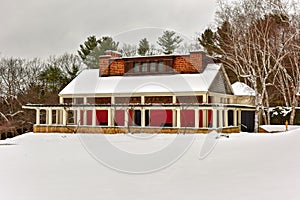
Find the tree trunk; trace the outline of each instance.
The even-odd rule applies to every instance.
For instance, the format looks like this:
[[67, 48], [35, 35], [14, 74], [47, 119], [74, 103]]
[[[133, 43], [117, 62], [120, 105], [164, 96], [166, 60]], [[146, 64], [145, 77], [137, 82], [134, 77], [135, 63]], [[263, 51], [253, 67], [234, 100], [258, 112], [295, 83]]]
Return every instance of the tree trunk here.
[[270, 125], [271, 124], [271, 120], [269, 119], [271, 119], [270, 116], [270, 111], [269, 107], [270, 109], [269, 98], [268, 92], [266, 89], [265, 94], [266, 107], [267, 117], [267, 125]]
[[294, 124], [294, 121], [296, 112], [296, 108], [298, 105], [298, 103], [296, 95], [297, 95], [295, 89], [293, 90], [293, 94], [292, 107], [291, 105], [292, 109], [290, 116], [290, 120], [289, 124], [292, 125]]
[[262, 99], [261, 95], [258, 93], [256, 89], [255, 90], [256, 94], [255, 98], [255, 102], [256, 108], [255, 112], [254, 127], [254, 132], [257, 133], [259, 132], [259, 120], [260, 122], [259, 118], [260, 112], [259, 112], [261, 107]]
[[255, 122], [254, 131], [256, 133], [260, 132], [259, 131], [259, 117], [260, 111], [259, 113], [260, 107], [259, 105], [256, 105], [255, 115], [254, 124]]

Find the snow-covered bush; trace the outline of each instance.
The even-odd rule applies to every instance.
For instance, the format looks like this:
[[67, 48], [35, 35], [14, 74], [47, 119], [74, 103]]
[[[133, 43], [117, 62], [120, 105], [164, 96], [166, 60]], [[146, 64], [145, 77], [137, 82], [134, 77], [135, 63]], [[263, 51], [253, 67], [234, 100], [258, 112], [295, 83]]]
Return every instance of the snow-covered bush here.
[[269, 109], [271, 116], [271, 123], [274, 124], [284, 124], [286, 120], [289, 120], [291, 111], [292, 111], [291, 107], [287, 107], [277, 106], [278, 107], [274, 107]]

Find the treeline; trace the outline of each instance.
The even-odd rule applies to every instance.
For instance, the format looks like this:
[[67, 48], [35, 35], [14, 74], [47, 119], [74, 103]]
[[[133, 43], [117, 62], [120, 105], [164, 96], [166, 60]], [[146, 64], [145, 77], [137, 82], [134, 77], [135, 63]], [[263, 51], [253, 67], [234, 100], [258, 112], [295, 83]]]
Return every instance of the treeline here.
[[297, 95], [300, 91], [300, 15], [299, 2], [294, 1], [276, 0], [244, 0], [229, 2], [219, 1], [215, 20], [216, 27], [206, 29], [199, 39], [199, 41], [206, 51], [216, 59], [222, 62], [231, 76], [232, 81], [237, 80], [245, 82], [255, 90], [255, 102], [256, 106], [255, 127], [257, 131], [260, 120], [260, 114], [262, 114], [264, 123], [269, 125], [271, 120], [270, 107], [278, 105], [291, 107], [290, 124], [293, 124], [295, 115], [295, 109], [298, 105]]
[[100, 39], [93, 35], [87, 38], [87, 39], [84, 43], [80, 45], [80, 49], [78, 50], [78, 54], [88, 68], [99, 68], [99, 56], [104, 55], [106, 50], [110, 50], [119, 51], [124, 57], [152, 55], [171, 54], [175, 52], [178, 53], [187, 53], [191, 51], [202, 49], [196, 37], [194, 43], [183, 43], [183, 38], [174, 31], [165, 30], [161, 36], [157, 38], [155, 45], [150, 43], [147, 38], [142, 38], [137, 44], [128, 44], [124, 43], [122, 47], [118, 41], [114, 41], [112, 37], [108, 36], [102, 36]]
[[36, 59], [29, 60], [18, 58], [1, 58], [0, 63], [0, 132], [4, 132], [10, 129], [20, 129], [31, 130], [32, 126], [35, 121], [35, 112], [21, 109], [23, 105], [30, 103], [35, 104], [51, 104], [58, 103], [58, 92], [64, 87], [75, 77], [82, 68], [82, 61], [78, 56], [70, 54], [65, 54], [61, 56], [53, 56], [46, 60]]

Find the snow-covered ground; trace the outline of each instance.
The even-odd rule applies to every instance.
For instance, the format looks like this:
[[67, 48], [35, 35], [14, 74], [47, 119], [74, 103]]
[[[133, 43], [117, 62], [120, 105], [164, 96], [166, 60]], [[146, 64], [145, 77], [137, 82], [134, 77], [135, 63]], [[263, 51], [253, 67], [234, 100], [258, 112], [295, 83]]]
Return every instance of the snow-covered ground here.
[[[127, 199], [134, 200], [147, 199], [151, 200], [158, 199], [203, 199], [207, 200], [216, 199], [224, 200], [233, 199], [241, 200], [278, 199], [293, 200], [300, 199], [300, 129], [284, 133], [268, 134], [233, 134], [228, 138], [222, 137], [217, 140], [208, 141], [206, 135], [97, 135], [37, 134], [29, 133], [8, 140], [0, 141], [0, 199], [7, 200], [40, 200], [57, 199], [62, 200]], [[101, 164], [99, 157], [93, 155], [93, 146], [85, 141], [85, 137], [99, 141], [99, 150], [107, 154], [111, 153], [104, 144], [103, 137], [117, 148], [132, 154], [148, 155], [155, 151], [159, 151], [173, 145], [176, 138], [185, 141], [193, 141], [192, 145], [178, 160], [168, 167], [149, 173], [134, 174], [117, 171]], [[212, 146], [211, 153], [204, 159], [199, 159], [200, 152], [208, 146]], [[131, 162], [121, 158], [120, 163]], [[158, 159], [158, 163], [163, 161]]]

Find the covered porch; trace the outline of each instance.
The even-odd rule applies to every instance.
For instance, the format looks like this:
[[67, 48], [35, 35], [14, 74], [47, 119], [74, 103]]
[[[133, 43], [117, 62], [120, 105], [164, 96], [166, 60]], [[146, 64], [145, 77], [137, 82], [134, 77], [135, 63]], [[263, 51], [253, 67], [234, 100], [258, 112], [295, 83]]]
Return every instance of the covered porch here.
[[[201, 131], [226, 129], [235, 127], [235, 131], [240, 129], [242, 124], [242, 111], [253, 111], [252, 107], [248, 106], [221, 104], [182, 104], [178, 105], [170, 104], [161, 105], [147, 104], [142, 105], [138, 104], [132, 104], [126, 105], [122, 104], [100, 105], [92, 105], [88, 104], [72, 105], [63, 104], [55, 105], [29, 105], [22, 107], [28, 109], [34, 109], [36, 112], [36, 121], [35, 128], [36, 132], [44, 132], [40, 127], [47, 127], [48, 132], [60, 132], [65, 127], [76, 127], [72, 131], [77, 132], [81, 129], [90, 132], [95, 132], [90, 128], [101, 128], [101, 130], [106, 130], [119, 128], [118, 132], [132, 132], [124, 129], [139, 130], [143, 130], [146, 132], [153, 132], [152, 129], [162, 130], [167, 129], [171, 132], [172, 129], [179, 131], [188, 129], [192, 132], [197, 132]], [[50, 127], [56, 127], [56, 129], [49, 130]], [[57, 127], [61, 127], [59, 131]]]

